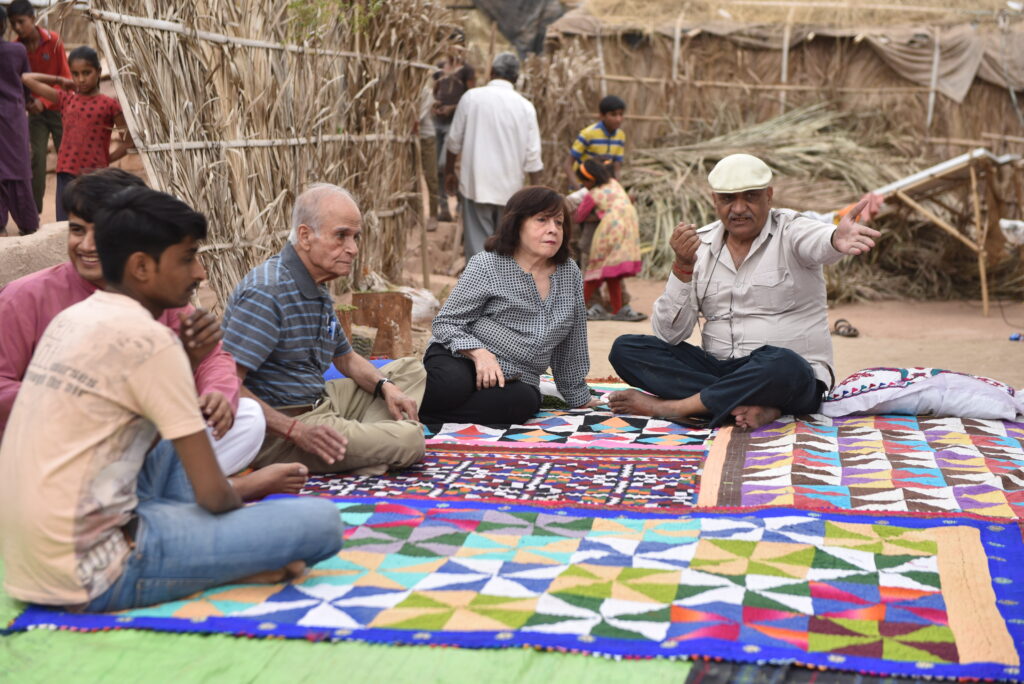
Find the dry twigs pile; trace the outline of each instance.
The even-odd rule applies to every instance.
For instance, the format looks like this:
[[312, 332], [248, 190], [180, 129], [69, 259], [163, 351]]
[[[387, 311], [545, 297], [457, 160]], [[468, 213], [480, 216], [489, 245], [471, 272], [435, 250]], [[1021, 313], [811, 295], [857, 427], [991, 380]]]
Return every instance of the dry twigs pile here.
[[904, 175], [906, 167], [891, 164], [876, 150], [870, 150], [852, 140], [842, 125], [846, 117], [816, 104], [749, 127], [733, 128], [725, 120], [727, 109], [711, 128], [730, 131], [721, 135], [692, 142], [678, 136], [667, 139], [658, 147], [634, 151], [624, 171], [624, 183], [637, 200], [637, 207], [641, 217], [641, 239], [646, 250], [644, 274], [659, 278], [667, 275], [673, 259], [667, 240], [675, 226], [681, 219], [700, 226], [715, 220], [706, 180], [707, 174], [720, 159], [730, 154], [742, 152], [758, 155], [774, 169], [779, 190], [776, 204], [824, 212], [843, 207], [866, 191]]
[[295, 194], [312, 181], [334, 182], [352, 190], [364, 213], [365, 236], [354, 278], [359, 285], [375, 274], [394, 280], [400, 273], [409, 227], [415, 225], [420, 209], [411, 130], [418, 117], [419, 95], [451, 30], [449, 13], [439, 4], [422, 0], [303, 0], [275, 3], [252, 0], [198, 0], [186, 3], [163, 0], [91, 0], [88, 12], [96, 23], [100, 47], [109, 64], [120, 71], [115, 83], [133, 136], [154, 186], [172, 193], [204, 212], [210, 220], [208, 271], [221, 305], [243, 274], [282, 246]]

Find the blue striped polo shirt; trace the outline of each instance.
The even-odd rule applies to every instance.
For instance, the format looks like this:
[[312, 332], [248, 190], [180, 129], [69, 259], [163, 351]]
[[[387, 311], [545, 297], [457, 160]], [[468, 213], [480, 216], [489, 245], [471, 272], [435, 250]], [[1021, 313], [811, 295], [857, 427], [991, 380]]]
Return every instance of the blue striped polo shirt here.
[[223, 345], [248, 372], [243, 384], [254, 394], [272, 406], [311, 404], [320, 399], [324, 385], [324, 374], [334, 358], [353, 351], [335, 314], [334, 302], [326, 286], [315, 283], [290, 242], [281, 252], [250, 271], [231, 294], [223, 320]]

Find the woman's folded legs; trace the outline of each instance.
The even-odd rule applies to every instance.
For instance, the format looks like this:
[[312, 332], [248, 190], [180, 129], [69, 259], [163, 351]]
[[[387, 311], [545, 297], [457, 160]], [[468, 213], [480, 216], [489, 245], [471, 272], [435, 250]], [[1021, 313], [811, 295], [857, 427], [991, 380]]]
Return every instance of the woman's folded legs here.
[[441, 345], [433, 344], [428, 348], [424, 360], [427, 376], [426, 388], [420, 412], [420, 419], [424, 424], [461, 423], [473, 423], [491, 425], [519, 424], [537, 414], [541, 400], [539, 391], [536, 387], [516, 380], [506, 381], [505, 387], [476, 389], [476, 369], [472, 360], [454, 355]]

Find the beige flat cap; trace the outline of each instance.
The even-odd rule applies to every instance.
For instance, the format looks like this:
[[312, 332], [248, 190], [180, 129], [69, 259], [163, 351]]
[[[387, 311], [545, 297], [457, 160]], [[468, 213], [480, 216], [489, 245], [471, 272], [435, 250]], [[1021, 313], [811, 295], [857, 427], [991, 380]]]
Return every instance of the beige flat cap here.
[[734, 154], [721, 159], [708, 175], [708, 181], [713, 191], [720, 193], [736, 193], [765, 188], [771, 184], [772, 176], [772, 171], [760, 158], [747, 154]]

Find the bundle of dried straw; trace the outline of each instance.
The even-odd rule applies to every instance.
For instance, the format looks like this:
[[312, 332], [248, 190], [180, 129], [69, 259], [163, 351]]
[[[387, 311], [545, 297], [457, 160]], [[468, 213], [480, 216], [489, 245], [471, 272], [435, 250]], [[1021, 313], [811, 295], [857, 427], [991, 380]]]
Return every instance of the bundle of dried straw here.
[[99, 46], [115, 73], [114, 80], [133, 136], [154, 186], [175, 194], [207, 214], [211, 229], [206, 264], [221, 305], [246, 270], [278, 250], [287, 231], [292, 201], [305, 185], [320, 180], [349, 188], [361, 203], [366, 231], [354, 278], [358, 284], [374, 273], [393, 280], [399, 276], [407, 235], [420, 213], [412, 128], [418, 117], [419, 95], [451, 31], [450, 15], [440, 4], [423, 0], [302, 0], [272, 4], [256, 0], [201, 0], [185, 3], [162, 0], [91, 0], [88, 12], [96, 23]]

